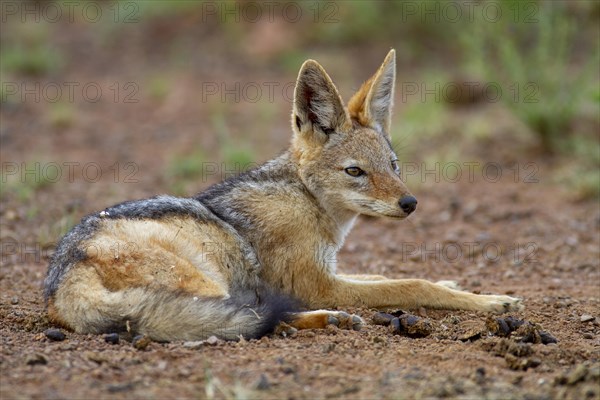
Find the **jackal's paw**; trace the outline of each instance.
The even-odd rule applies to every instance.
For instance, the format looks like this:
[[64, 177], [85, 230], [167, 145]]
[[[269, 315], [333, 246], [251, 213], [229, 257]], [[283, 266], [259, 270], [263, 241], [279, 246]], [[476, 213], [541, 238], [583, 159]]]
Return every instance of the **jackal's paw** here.
[[276, 327], [274, 331], [274, 334], [278, 336], [287, 337], [292, 337], [296, 335], [298, 330], [294, 327], [284, 322], [280, 322]]
[[450, 280], [441, 280], [435, 283], [438, 285], [439, 285], [455, 290], [463, 290], [461, 286], [458, 283], [458, 282]]
[[359, 316], [355, 315], [351, 315], [345, 312], [330, 312], [327, 321], [328, 325], [333, 325], [341, 329], [346, 329], [358, 331], [362, 328], [363, 324], [363, 320]]
[[521, 299], [503, 295], [486, 295], [487, 300], [485, 306], [486, 311], [497, 313], [502, 313], [519, 311], [524, 309]]

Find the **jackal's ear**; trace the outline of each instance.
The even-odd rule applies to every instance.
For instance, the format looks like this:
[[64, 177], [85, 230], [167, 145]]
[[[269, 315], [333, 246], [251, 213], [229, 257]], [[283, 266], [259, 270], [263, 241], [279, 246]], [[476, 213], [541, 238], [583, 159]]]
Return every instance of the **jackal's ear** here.
[[349, 103], [348, 108], [351, 117], [357, 120], [361, 125], [370, 127], [374, 129], [389, 135], [391, 119], [391, 110], [393, 105], [395, 81], [395, 51], [392, 49], [388, 54], [378, 71], [367, 81], [363, 84], [356, 94], [351, 99]]
[[343, 128], [350, 120], [341, 98], [335, 86], [323, 68], [315, 60], [307, 60], [301, 67], [295, 87], [292, 117], [292, 128], [297, 135], [313, 134], [322, 140], [326, 140], [329, 135]]

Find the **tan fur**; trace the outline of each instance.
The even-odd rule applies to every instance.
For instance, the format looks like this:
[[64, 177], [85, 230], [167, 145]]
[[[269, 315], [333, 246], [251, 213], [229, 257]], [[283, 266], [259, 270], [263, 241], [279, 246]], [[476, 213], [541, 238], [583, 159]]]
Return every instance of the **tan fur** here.
[[198, 224], [191, 219], [170, 218], [163, 220], [105, 220], [102, 232], [84, 245], [89, 258], [87, 264], [94, 267], [104, 286], [111, 292], [134, 287], [156, 287], [174, 291], [178, 290], [201, 296], [216, 297], [226, 295], [230, 280], [226, 270], [217, 267], [221, 264], [214, 259], [220, 255], [222, 248], [232, 248], [235, 244], [217, 227], [205, 224], [200, 231]]
[[341, 278], [342, 278], [350, 280], [367, 281], [373, 281], [386, 280], [389, 278], [379, 275], [375, 275], [353, 274], [341, 274], [341, 273], [337, 275]]
[[[216, 334], [229, 339], [237, 338], [245, 328], [254, 333], [263, 319], [254, 309], [208, 302], [204, 299], [223, 301], [235, 295], [240, 288], [252, 291], [263, 285], [298, 299], [312, 311], [293, 314], [289, 325], [295, 329], [322, 328], [329, 324], [350, 329], [360, 328], [362, 321], [354, 315], [317, 309], [334, 307], [405, 308], [423, 307], [496, 312], [520, 310], [520, 299], [496, 295], [476, 295], [419, 279], [396, 280], [377, 275], [344, 275], [338, 273], [336, 255], [359, 214], [400, 219], [408, 217], [398, 201], [411, 194], [394, 168], [395, 155], [389, 143], [395, 72], [395, 53], [391, 51], [375, 75], [365, 82], [345, 107], [334, 84], [321, 66], [313, 60], [306, 61], [299, 72], [292, 115], [293, 137], [290, 150], [263, 167], [266, 178], [235, 181], [224, 189], [199, 193], [197, 207], [206, 207], [204, 219], [177, 214], [153, 219], [129, 218], [101, 219], [95, 234], [76, 246], [84, 247], [87, 257], [65, 272], [56, 291], [48, 300], [48, 313], [53, 320], [80, 332], [98, 332], [106, 329], [106, 320], [138, 321], [138, 330], [158, 340], [196, 339]], [[365, 173], [359, 176], [351, 176], [347, 169], [358, 167]], [[282, 169], [281, 175], [270, 174], [269, 168]]]

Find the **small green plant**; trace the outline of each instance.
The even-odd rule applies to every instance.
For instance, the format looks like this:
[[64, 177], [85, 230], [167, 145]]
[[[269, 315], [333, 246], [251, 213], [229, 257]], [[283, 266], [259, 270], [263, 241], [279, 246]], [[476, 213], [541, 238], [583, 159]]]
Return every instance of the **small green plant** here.
[[58, 71], [62, 66], [64, 62], [64, 57], [60, 51], [49, 43], [48, 38], [49, 33], [48, 24], [40, 24], [23, 24], [13, 27], [15, 32], [11, 32], [8, 38], [4, 41], [0, 50], [0, 69], [4, 72], [6, 71], [16, 73], [38, 76]]
[[418, 97], [414, 99], [407, 97], [406, 104], [398, 115], [394, 119], [392, 126], [391, 136], [394, 143], [398, 142], [402, 145], [408, 145], [410, 146], [423, 141], [423, 139], [435, 137], [443, 134], [445, 121], [448, 116], [448, 108], [446, 102], [434, 101], [423, 101]]
[[196, 150], [190, 154], [177, 157], [169, 164], [168, 171], [169, 176], [179, 179], [193, 179], [202, 176], [202, 169], [203, 163], [205, 163], [207, 159], [202, 150]]
[[577, 135], [571, 140], [567, 142], [564, 151], [568, 151], [572, 156], [559, 170], [555, 178], [556, 181], [567, 186], [576, 199], [581, 200], [600, 198], [600, 146], [596, 139], [587, 137], [583, 135]]
[[37, 191], [48, 186], [56, 181], [57, 176], [52, 175], [49, 169], [44, 169], [44, 164], [40, 162], [29, 162], [23, 163], [19, 166], [19, 174], [3, 176], [0, 185], [0, 197], [4, 198], [12, 193], [19, 201], [24, 202], [31, 200]]
[[33, 46], [29, 47], [17, 45], [6, 48], [1, 52], [2, 66], [6, 70], [14, 72], [18, 72], [30, 75], [42, 75], [57, 70], [60, 64], [60, 57], [55, 50], [47, 46]]
[[256, 157], [250, 148], [243, 146], [235, 146], [228, 144], [221, 147], [221, 152], [226, 167], [228, 171], [235, 171], [239, 173], [243, 172], [249, 169], [254, 165]]
[[213, 115], [212, 122], [213, 129], [217, 136], [220, 150], [220, 160], [221, 164], [224, 169], [222, 172], [223, 178], [227, 175], [236, 175], [250, 169], [254, 164], [256, 157], [254, 153], [250, 147], [244, 143], [233, 142], [226, 121], [224, 113], [220, 112]]
[[78, 217], [75, 212], [71, 212], [62, 216], [61, 218], [54, 222], [49, 224], [43, 224], [38, 231], [37, 240], [43, 248], [49, 248], [54, 246], [58, 241], [62, 237], [76, 225], [78, 221]]
[[149, 95], [151, 98], [159, 102], [163, 102], [167, 96], [169, 92], [169, 87], [170, 85], [168, 80], [163, 76], [158, 76], [158, 75], [150, 78], [147, 86]]
[[600, 169], [597, 168], [593, 169], [586, 169], [580, 168], [575, 175], [575, 179], [569, 182], [577, 199], [583, 200], [590, 199], [596, 199], [600, 198], [600, 189], [599, 185], [600, 179]]
[[299, 66], [308, 58], [306, 54], [300, 50], [293, 48], [284, 51], [279, 54], [279, 64], [282, 65], [285, 72], [292, 74], [296, 73]]
[[560, 150], [569, 134], [573, 122], [577, 117], [581, 104], [589, 98], [590, 82], [597, 84], [597, 75], [592, 74], [599, 69], [599, 55], [597, 46], [589, 50], [591, 54], [576, 61], [574, 51], [578, 42], [576, 19], [560, 4], [552, 2], [529, 3], [535, 12], [516, 18], [514, 12], [524, 5], [509, 1], [500, 3], [503, 17], [493, 22], [484, 20], [481, 16], [460, 36], [465, 49], [467, 68], [490, 83], [498, 84], [502, 91], [502, 100], [537, 136], [544, 152], [554, 153]]
[[72, 126], [74, 123], [76, 118], [76, 114], [72, 104], [61, 102], [55, 103], [50, 103], [47, 115], [48, 121], [51, 126], [60, 129], [65, 129]]
[[165, 2], [159, 1], [141, 1], [137, 0], [134, 2], [129, 2], [127, 10], [133, 13], [132, 15], [137, 15], [138, 13], [145, 18], [172, 16], [184, 16], [190, 13], [202, 11], [202, 2], [179, 0]]

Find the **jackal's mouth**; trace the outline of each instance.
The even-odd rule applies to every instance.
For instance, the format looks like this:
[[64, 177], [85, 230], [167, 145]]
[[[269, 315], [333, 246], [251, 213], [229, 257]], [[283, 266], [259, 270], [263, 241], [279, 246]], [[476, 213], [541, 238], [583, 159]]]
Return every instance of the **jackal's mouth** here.
[[376, 203], [370, 202], [365, 202], [361, 201], [358, 204], [361, 209], [363, 214], [372, 216], [377, 217], [382, 217], [400, 220], [405, 219], [408, 215], [400, 210], [393, 210], [387, 207], [387, 203], [384, 208]]
[[401, 215], [398, 215], [382, 214], [383, 217], [387, 217], [388, 218], [400, 220], [405, 219], [409, 216], [405, 214]]

